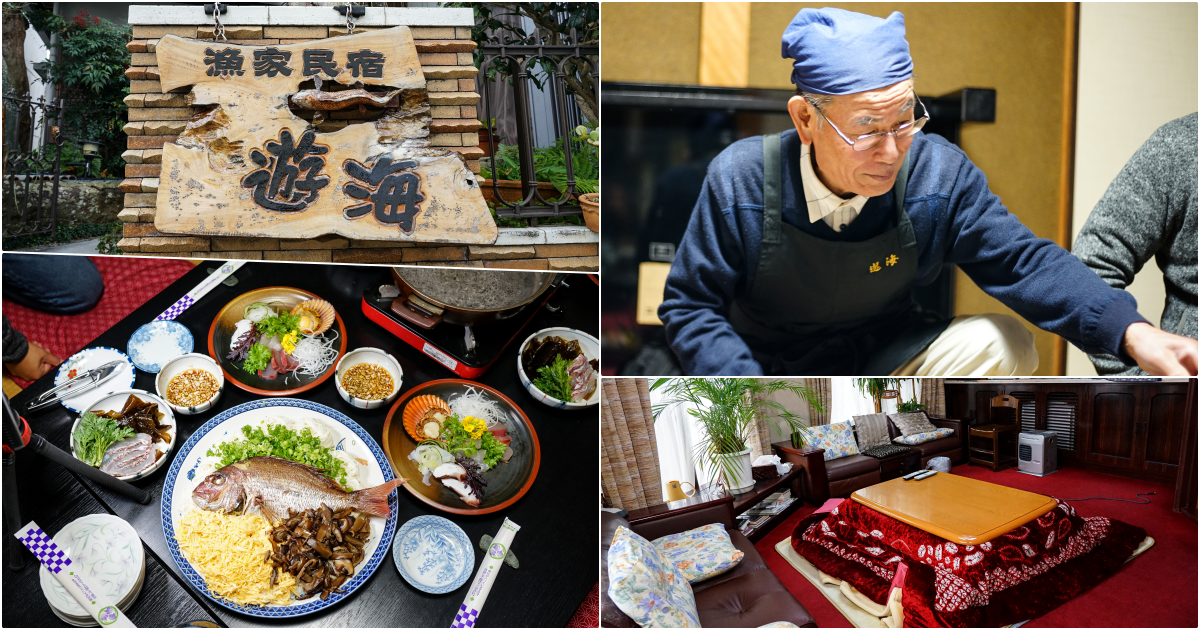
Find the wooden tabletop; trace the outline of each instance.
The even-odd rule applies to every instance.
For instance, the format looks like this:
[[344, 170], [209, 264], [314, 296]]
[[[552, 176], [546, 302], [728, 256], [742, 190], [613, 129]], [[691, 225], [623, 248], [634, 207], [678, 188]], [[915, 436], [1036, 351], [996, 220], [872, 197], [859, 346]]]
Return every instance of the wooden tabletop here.
[[1048, 513], [1056, 506], [1056, 500], [1050, 497], [947, 473], [939, 473], [918, 482], [899, 478], [858, 490], [850, 496], [853, 500], [919, 529], [960, 544], [979, 545]]
[[[566, 325], [598, 336], [598, 286], [582, 276], [573, 276], [567, 288], [560, 288], [551, 301], [560, 312], [540, 311], [479, 382], [495, 387], [519, 405], [529, 417], [538, 434], [542, 459], [539, 473], [528, 493], [513, 506], [489, 515], [459, 516], [436, 511], [400, 489], [398, 526], [419, 515], [440, 515], [460, 525], [474, 544], [485, 534], [495, 536], [506, 516], [522, 527], [511, 546], [521, 568], [507, 568], [499, 575], [479, 619], [480, 627], [564, 627], [598, 579], [599, 559], [592, 547], [579, 542], [595, 538], [597, 523], [595, 499], [586, 489], [598, 487], [598, 408], [575, 411], [551, 409], [535, 401], [523, 388], [516, 373], [518, 345], [527, 334], [541, 328]], [[190, 587], [171, 558], [163, 535], [160, 499], [169, 463], [135, 484], [155, 495], [150, 505], [141, 505], [67, 471], [25, 449], [17, 453], [14, 476], [23, 522], [35, 521], [52, 533], [83, 514], [112, 513], [130, 523], [138, 532], [147, 550], [147, 579], [142, 592], [127, 614], [140, 627], [174, 627], [196, 619], [230, 626], [389, 627], [449, 627], [471, 581], [445, 595], [430, 595], [414, 588], [400, 576], [389, 553], [364, 586], [334, 606], [307, 616], [280, 620], [251, 617], [225, 609]], [[206, 350], [208, 328], [219, 309], [240, 294], [263, 286], [287, 285], [309, 290], [332, 303], [345, 321], [350, 349], [366, 346], [387, 349], [405, 370], [401, 393], [428, 380], [455, 377], [447, 369], [366, 318], [360, 306], [365, 288], [393, 282], [386, 267], [250, 262], [236, 272], [237, 287], [219, 285], [175, 320], [194, 332], [196, 351]], [[15, 572], [8, 567], [11, 546], [5, 544], [1, 625], [8, 627], [64, 626], [52, 613], [39, 587], [36, 561], [25, 551], [25, 569]], [[124, 349], [135, 329], [154, 318], [202, 280], [219, 262], [204, 262], [87, 345]], [[347, 414], [379, 442], [389, 406], [367, 411], [349, 407], [330, 380], [295, 397], [322, 404]], [[25, 415], [33, 431], [69, 453], [69, 429], [77, 415], [59, 405], [43, 411]], [[260, 398], [228, 384], [220, 401], [211, 411], [177, 418], [180, 444], [210, 418], [234, 406]], [[53, 371], [13, 399], [14, 407], [22, 412], [30, 400], [53, 385]], [[155, 375], [138, 370], [134, 387], [153, 392]], [[483, 556], [476, 547], [475, 568]]]

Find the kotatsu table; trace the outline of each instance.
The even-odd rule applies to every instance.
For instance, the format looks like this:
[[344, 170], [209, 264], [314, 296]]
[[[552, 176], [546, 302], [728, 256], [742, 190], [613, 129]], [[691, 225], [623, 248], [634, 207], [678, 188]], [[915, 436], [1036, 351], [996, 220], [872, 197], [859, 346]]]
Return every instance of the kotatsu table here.
[[[598, 560], [591, 546], [580, 543], [594, 538], [597, 526], [592, 489], [598, 486], [598, 408], [575, 411], [553, 410], [534, 400], [523, 388], [515, 371], [519, 342], [540, 328], [566, 326], [598, 336], [598, 285], [586, 275], [571, 275], [550, 301], [559, 310], [542, 309], [479, 382], [495, 388], [519, 405], [535, 426], [541, 449], [540, 471], [527, 494], [510, 507], [481, 517], [446, 514], [425, 505], [400, 487], [398, 525], [423, 514], [443, 516], [459, 525], [475, 545], [484, 534], [494, 536], [506, 517], [521, 526], [511, 548], [520, 561], [520, 569], [502, 568], [479, 619], [480, 627], [564, 627], [598, 579]], [[368, 581], [345, 600], [311, 615], [286, 619], [266, 619], [246, 616], [218, 605], [191, 587], [169, 555], [162, 528], [160, 498], [169, 464], [133, 484], [151, 491], [155, 500], [144, 506], [86, 480], [28, 451], [19, 451], [15, 473], [23, 522], [36, 521], [52, 535], [75, 518], [94, 513], [112, 513], [134, 525], [147, 551], [146, 582], [136, 602], [125, 612], [140, 627], [172, 627], [199, 620], [229, 626], [398, 627], [449, 627], [471, 581], [447, 595], [429, 595], [414, 588], [399, 575], [390, 553]], [[365, 288], [391, 282], [386, 268], [284, 263], [249, 263], [236, 272], [237, 286], [220, 285], [177, 318], [195, 337], [195, 352], [207, 352], [207, 331], [218, 311], [234, 297], [256, 288], [283, 285], [309, 290], [332, 303], [345, 322], [348, 336], [347, 351], [366, 346], [385, 349], [398, 359], [404, 371], [401, 395], [419, 383], [456, 376], [365, 317], [360, 306]], [[27, 554], [23, 571], [9, 570], [10, 545], [4, 545], [3, 626], [63, 626], [53, 614], [39, 588], [37, 561]], [[132, 332], [155, 317], [207, 276], [220, 263], [204, 262], [88, 345], [125, 349]], [[369, 412], [353, 408], [339, 397], [331, 378], [315, 388], [294, 397], [326, 405], [351, 417], [379, 443], [390, 404]], [[69, 453], [68, 434], [77, 414], [59, 405], [25, 416], [34, 431]], [[177, 415], [179, 444], [214, 415], [260, 397], [227, 383], [223, 396], [213, 409], [195, 416]], [[12, 400], [16, 409], [23, 410], [33, 397], [53, 386], [53, 371]], [[138, 370], [133, 388], [154, 392], [154, 375]], [[483, 555], [476, 547], [475, 568]]]
[[1023, 525], [1051, 511], [1058, 504], [1054, 498], [947, 473], [940, 473], [919, 481], [900, 478], [858, 490], [850, 496], [853, 500], [914, 527], [954, 542], [969, 545], [983, 543]]

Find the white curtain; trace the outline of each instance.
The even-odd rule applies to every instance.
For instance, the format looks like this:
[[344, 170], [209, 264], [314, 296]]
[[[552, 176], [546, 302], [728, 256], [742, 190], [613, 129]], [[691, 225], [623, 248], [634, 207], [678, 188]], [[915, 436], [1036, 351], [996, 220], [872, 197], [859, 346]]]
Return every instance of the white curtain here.
[[[664, 411], [655, 422], [655, 432], [658, 452], [659, 466], [664, 498], [667, 492], [667, 481], [687, 482], [698, 488], [697, 473], [692, 456], [694, 446], [700, 441], [702, 434], [694, 417], [687, 413], [688, 405], [676, 405]], [[663, 402], [666, 398], [660, 390], [652, 390], [650, 394], [651, 405], [657, 405]], [[654, 379], [648, 379], [652, 384]]]
[[[829, 422], [850, 422], [853, 416], [875, 413], [874, 402], [870, 397], [863, 394], [854, 385], [851, 378], [832, 378], [831, 404], [832, 410]], [[895, 399], [881, 400], [881, 407], [883, 412], [895, 412], [898, 403]], [[901, 389], [906, 400], [910, 398], [909, 389], [906, 383]]]

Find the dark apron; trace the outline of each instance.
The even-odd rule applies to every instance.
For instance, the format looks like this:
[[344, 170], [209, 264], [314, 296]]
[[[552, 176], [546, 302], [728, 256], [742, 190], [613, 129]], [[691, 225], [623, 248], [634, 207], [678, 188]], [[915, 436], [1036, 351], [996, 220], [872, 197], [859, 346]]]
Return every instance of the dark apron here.
[[754, 282], [748, 293], [737, 298], [729, 313], [734, 330], [743, 338], [767, 375], [888, 375], [926, 348], [951, 322], [919, 310], [910, 293], [917, 270], [918, 250], [912, 225], [903, 206], [909, 168], [908, 155], [902, 164], [893, 190], [898, 227], [861, 242], [827, 241], [782, 222], [782, 175], [780, 135], [764, 135], [764, 200], [762, 245]]

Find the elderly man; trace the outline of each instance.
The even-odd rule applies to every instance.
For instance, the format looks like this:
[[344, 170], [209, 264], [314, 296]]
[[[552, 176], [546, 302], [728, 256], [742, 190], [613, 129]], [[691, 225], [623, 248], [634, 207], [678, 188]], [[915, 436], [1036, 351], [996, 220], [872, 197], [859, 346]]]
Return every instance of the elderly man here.
[[659, 316], [685, 371], [692, 374], [859, 375], [1028, 375], [1038, 366], [1032, 336], [1016, 318], [993, 314], [940, 319], [915, 307], [911, 287], [932, 282], [946, 262], [956, 264], [984, 290], [1039, 327], [1063, 336], [1087, 352], [1107, 352], [1156, 374], [1195, 374], [1196, 343], [1155, 329], [1139, 316], [1132, 295], [1113, 288], [1055, 243], [1033, 236], [988, 189], [985, 175], [957, 148], [939, 137], [918, 133], [929, 117], [913, 88], [911, 61], [901, 13], [882, 19], [837, 9], [803, 9], [783, 35], [783, 56], [794, 60], [793, 82], [799, 93], [787, 103], [796, 131], [738, 141], [714, 159], [668, 278]]

